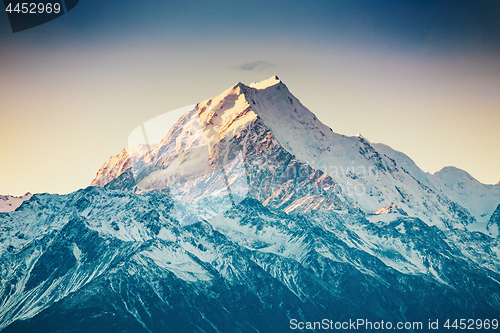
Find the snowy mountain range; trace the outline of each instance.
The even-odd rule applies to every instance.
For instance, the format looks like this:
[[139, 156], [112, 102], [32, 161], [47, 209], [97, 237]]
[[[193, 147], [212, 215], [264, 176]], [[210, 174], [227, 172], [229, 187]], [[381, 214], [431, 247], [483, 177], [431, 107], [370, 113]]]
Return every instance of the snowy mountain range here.
[[[0, 213], [0, 329], [4, 332], [110, 332], [288, 332], [295, 322], [321, 322], [324, 318], [341, 323], [359, 319], [396, 323], [423, 322], [422, 331], [430, 331], [427, 320], [467, 319], [500, 320], [500, 185], [484, 185], [460, 169], [448, 167], [432, 175], [422, 171], [409, 157], [382, 144], [373, 144], [361, 135], [350, 137], [334, 133], [299, 101], [276, 76], [247, 86], [240, 82], [216, 97], [201, 102], [181, 116], [160, 141], [130, 147], [111, 157], [100, 169], [90, 187], [67, 195], [36, 194], [14, 211]], [[358, 330], [371, 331], [366, 325]]]
[[[101, 167], [92, 185], [105, 185], [131, 168], [136, 181], [134, 189], [136, 193], [153, 189], [172, 188], [172, 184], [179, 185], [177, 177], [198, 181], [202, 178], [213, 185], [218, 179], [214, 177], [213, 168], [219, 169], [233, 159], [234, 152], [243, 153], [239, 158], [245, 161], [253, 156], [255, 145], [259, 145], [262, 154], [272, 151], [263, 161], [245, 163], [245, 170], [239, 173], [241, 179], [257, 171], [249, 165], [256, 164], [266, 171], [266, 178], [272, 171], [271, 192], [255, 197], [266, 204], [267, 199], [278, 200], [277, 194], [283, 196], [281, 172], [287, 173], [286, 159], [280, 157], [270, 169], [268, 165], [277, 156], [274, 149], [294, 160], [329, 180], [336, 192], [334, 196], [342, 202], [347, 202], [366, 213], [370, 213], [393, 202], [411, 216], [418, 217], [430, 225], [462, 224], [466, 225], [482, 223], [482, 232], [488, 232], [486, 224], [500, 202], [500, 186], [482, 184], [463, 171], [455, 168], [448, 167], [433, 175], [423, 172], [409, 157], [382, 144], [373, 144], [361, 136], [349, 137], [335, 133], [318, 119], [293, 96], [285, 85], [276, 76], [265, 81], [247, 86], [240, 83], [214, 98], [201, 102], [191, 111], [184, 114], [159, 144], [148, 148], [144, 145], [133, 147], [114, 156]], [[313, 195], [305, 195], [292, 202], [289, 197], [279, 205], [286, 211], [293, 210]], [[311, 209], [321, 209], [326, 206], [313, 199]], [[180, 201], [186, 201], [188, 194], [184, 192], [178, 196]], [[185, 191], [198, 190], [198, 186], [188, 186]], [[250, 189], [254, 188], [253, 184], [248, 184]]]

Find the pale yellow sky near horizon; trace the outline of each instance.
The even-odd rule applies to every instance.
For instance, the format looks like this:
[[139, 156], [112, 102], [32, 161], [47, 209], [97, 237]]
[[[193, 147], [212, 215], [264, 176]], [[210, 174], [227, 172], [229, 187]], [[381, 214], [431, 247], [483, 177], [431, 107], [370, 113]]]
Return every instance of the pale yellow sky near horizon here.
[[311, 47], [306, 41], [260, 42], [247, 40], [211, 48], [214, 41], [205, 41], [193, 46], [174, 41], [168, 45], [152, 45], [146, 40], [132, 45], [127, 43], [89, 48], [74, 45], [33, 54], [13, 52], [2, 60], [0, 83], [0, 149], [2, 162], [0, 166], [0, 194], [21, 195], [27, 192], [69, 193], [89, 185], [102, 163], [127, 146], [128, 134], [140, 124], [158, 115], [217, 95], [238, 82], [249, 83], [266, 79], [272, 75], [278, 75], [294, 95], [322, 121], [336, 132], [347, 135], [354, 135], [359, 132], [371, 142], [380, 142], [406, 154], [423, 170], [431, 173], [450, 165], [463, 169], [483, 183], [493, 184], [500, 180], [500, 157], [498, 153], [500, 140], [500, 69], [496, 60], [465, 55], [461, 58], [431, 57], [392, 52], [359, 45], [339, 48], [329, 45]]

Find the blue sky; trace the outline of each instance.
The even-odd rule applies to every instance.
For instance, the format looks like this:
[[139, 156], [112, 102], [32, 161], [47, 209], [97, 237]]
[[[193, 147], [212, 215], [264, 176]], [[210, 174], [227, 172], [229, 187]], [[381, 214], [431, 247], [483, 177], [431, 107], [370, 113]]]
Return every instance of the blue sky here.
[[20, 195], [27, 191], [66, 193], [88, 185], [102, 163], [127, 145], [128, 134], [138, 125], [162, 113], [212, 97], [240, 81], [246, 83], [263, 80], [276, 73], [297, 97], [325, 123], [341, 134], [354, 135], [359, 132], [373, 142], [382, 142], [409, 155], [425, 171], [434, 172], [444, 166], [453, 165], [464, 169], [482, 182], [493, 183], [500, 180], [500, 159], [497, 155], [500, 139], [497, 128], [500, 118], [500, 4], [496, 1], [277, 1], [106, 1], [82, 0], [73, 10], [60, 18], [38, 27], [14, 34], [10, 30], [6, 14], [0, 16], [0, 170], [0, 193]]

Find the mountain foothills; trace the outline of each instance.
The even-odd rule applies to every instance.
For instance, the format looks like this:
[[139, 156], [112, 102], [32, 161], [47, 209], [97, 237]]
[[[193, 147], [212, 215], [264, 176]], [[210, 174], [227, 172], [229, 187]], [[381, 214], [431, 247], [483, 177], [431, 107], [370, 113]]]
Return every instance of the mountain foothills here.
[[[483, 185], [464, 171], [449, 166], [432, 175], [421, 171], [409, 157], [384, 145], [371, 143], [362, 136], [348, 137], [335, 133], [299, 102], [276, 76], [249, 86], [239, 83], [218, 96], [202, 102], [181, 117], [160, 142], [130, 147], [109, 159], [100, 169], [90, 187], [67, 195], [35, 194], [14, 210], [0, 213], [0, 330], [6, 332], [286, 332], [295, 328], [291, 323], [329, 321], [341, 323], [359, 319], [381, 323], [422, 323], [420, 331], [429, 331], [428, 321], [439, 320], [441, 326], [449, 319], [500, 320], [500, 185]], [[370, 331], [370, 326], [360, 326], [358, 331]], [[485, 324], [478, 331], [491, 331]]]

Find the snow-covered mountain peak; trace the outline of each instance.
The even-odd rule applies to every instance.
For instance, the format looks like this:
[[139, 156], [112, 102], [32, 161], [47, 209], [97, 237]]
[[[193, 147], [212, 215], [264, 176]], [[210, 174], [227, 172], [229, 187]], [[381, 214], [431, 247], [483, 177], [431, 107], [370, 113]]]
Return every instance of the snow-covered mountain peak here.
[[457, 178], [476, 181], [478, 181], [473, 177], [467, 172], [463, 170], [453, 166], [446, 166], [441, 169], [432, 175], [436, 177], [449, 179], [450, 178], [459, 179]]
[[283, 82], [275, 75], [268, 79], [260, 82], [254, 82], [249, 85], [249, 87], [257, 89], [265, 89]]
[[[195, 133], [193, 126], [202, 132], [207, 144], [215, 143], [222, 139], [232, 137], [259, 117], [281, 143], [293, 154], [305, 161], [315, 161], [318, 157], [316, 149], [323, 150], [334, 141], [335, 144], [346, 141], [353, 143], [358, 140], [353, 137], [349, 138], [335, 133], [325, 125], [294, 96], [276, 75], [269, 79], [248, 85], [238, 83], [217, 96], [198, 103], [195, 109], [198, 117], [189, 124], [183, 124], [184, 128], [189, 127], [188, 132]], [[303, 143], [314, 146], [312, 154]]]
[[157, 146], [156, 144], [152, 145], [146, 145], [142, 144], [123, 149], [120, 153], [112, 156], [101, 166], [96, 175], [96, 178], [92, 181], [91, 186], [105, 186], [111, 179], [115, 179], [128, 169], [132, 167], [136, 162], [144, 157], [149, 151]]
[[223, 136], [232, 136], [242, 130], [246, 125], [257, 117], [255, 113], [251, 111], [249, 102], [246, 96], [248, 93], [248, 87], [241, 83], [239, 83], [217, 96], [197, 104], [196, 109], [198, 119], [194, 119], [199, 123], [190, 125], [197, 126], [203, 133], [206, 140], [218, 142]]
[[483, 224], [487, 223], [492, 213], [500, 202], [500, 193], [491, 185], [485, 185], [477, 180], [465, 171], [452, 166], [447, 166], [432, 175], [430, 179], [434, 187], [451, 199], [469, 210], [479, 223]]
[[25, 201], [30, 199], [33, 196], [29, 191], [22, 196], [17, 196], [19, 197], [7, 195], [0, 195], [0, 212], [9, 212], [14, 211]]
[[[460, 206], [452, 203], [433, 189], [425, 174], [405, 155], [382, 145], [373, 144], [360, 135], [350, 137], [335, 133], [323, 123], [295, 97], [276, 75], [264, 81], [247, 85], [238, 83], [217, 96], [201, 102], [181, 117], [155, 149], [148, 146], [145, 155], [128, 159], [127, 152], [103, 166], [92, 184], [104, 186], [121, 175], [131, 166], [134, 180], [124, 182], [141, 191], [172, 189], [174, 184], [182, 190], [182, 200], [194, 200], [197, 195], [199, 182], [203, 182], [203, 196], [220, 192], [227, 187], [225, 175], [214, 175], [235, 162], [238, 178], [243, 180], [241, 195], [248, 192], [247, 176], [267, 166], [270, 160], [256, 159], [251, 166], [247, 161], [256, 153], [267, 156], [281, 168], [289, 163], [285, 155], [303, 164], [307, 170], [318, 177], [328, 178], [328, 187], [335, 186], [365, 213], [370, 213], [394, 203], [410, 216], [417, 216], [428, 224], [443, 226], [457, 220], [461, 224], [470, 224], [474, 219]], [[221, 187], [221, 191], [217, 192], [210, 185], [214, 176]], [[302, 199], [315, 206], [317, 197], [305, 195]], [[280, 156], [284, 160], [275, 160], [273, 149], [284, 149]], [[263, 203], [267, 205], [269, 196], [262, 196]], [[180, 178], [183, 182], [181, 187], [177, 186]], [[331, 207], [342, 206], [336, 202]], [[490, 216], [493, 209], [487, 209]]]

